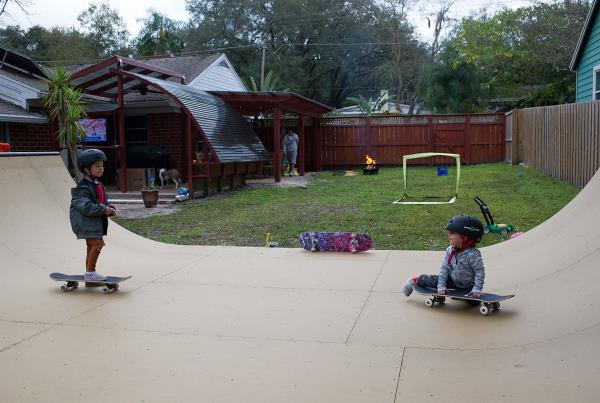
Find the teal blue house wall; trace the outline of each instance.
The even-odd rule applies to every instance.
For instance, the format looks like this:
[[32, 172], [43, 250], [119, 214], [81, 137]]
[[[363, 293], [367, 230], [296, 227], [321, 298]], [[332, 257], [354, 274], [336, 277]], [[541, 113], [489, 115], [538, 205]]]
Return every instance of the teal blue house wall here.
[[595, 100], [600, 100], [600, 0], [594, 0], [589, 13], [571, 62], [571, 70], [576, 71], [577, 75], [576, 81], [576, 102], [583, 102]]

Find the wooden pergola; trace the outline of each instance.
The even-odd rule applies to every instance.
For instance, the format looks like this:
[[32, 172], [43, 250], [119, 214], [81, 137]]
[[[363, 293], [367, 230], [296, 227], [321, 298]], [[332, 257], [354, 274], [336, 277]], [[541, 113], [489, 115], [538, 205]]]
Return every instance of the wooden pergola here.
[[[240, 115], [255, 116], [265, 112], [272, 113], [275, 119], [274, 132], [273, 174], [276, 182], [281, 182], [281, 162], [281, 140], [280, 136], [282, 112], [297, 114], [299, 118], [299, 141], [298, 164], [300, 176], [305, 174], [305, 141], [304, 116], [316, 119], [318, 128], [323, 114], [329, 112], [331, 108], [294, 93], [286, 92], [238, 92], [216, 91], [210, 92], [208, 96], [216, 99], [228, 106], [240, 119], [235, 119], [212, 101], [204, 99], [208, 93], [185, 86], [185, 78], [182, 74], [128, 58], [119, 56], [114, 56], [76, 71], [70, 78], [71, 82], [85, 94], [113, 100], [117, 105], [118, 139], [119, 184], [121, 192], [127, 192], [125, 128], [125, 94], [132, 92], [147, 92], [148, 86], [171, 99], [181, 110], [185, 116], [184, 143], [186, 150], [186, 162], [184, 170], [191, 185], [194, 178], [192, 163], [192, 128], [195, 127], [207, 146], [203, 151], [208, 180], [211, 172], [208, 154], [209, 150], [216, 164], [231, 160], [230, 152], [225, 144], [232, 133], [210, 133], [210, 127], [202, 128], [200, 122], [204, 116], [217, 113], [221, 119], [226, 119], [238, 129], [245, 126]], [[315, 162], [316, 170], [321, 169], [320, 153], [316, 153], [317, 157]], [[317, 129], [315, 143], [320, 144], [320, 130]], [[266, 152], [260, 143], [265, 153], [254, 157], [261, 158], [266, 157]], [[256, 146], [250, 146], [245, 148], [256, 150]], [[215, 141], [216, 146], [211, 143], [211, 139]], [[202, 102], [211, 104], [203, 105]]]
[[[273, 171], [275, 182], [281, 182], [281, 139], [280, 135], [281, 129], [281, 118], [282, 112], [297, 114], [299, 121], [299, 130], [298, 168], [300, 176], [305, 176], [305, 141], [304, 118], [310, 117], [316, 120], [318, 129], [316, 133], [315, 144], [320, 144], [320, 121], [324, 114], [331, 111], [330, 107], [291, 92], [241, 92], [219, 91], [210, 91], [209, 93], [222, 99], [243, 115], [250, 116], [256, 116], [262, 113], [272, 113], [274, 118]], [[317, 170], [321, 169], [320, 153], [316, 153], [315, 165]]]
[[[113, 56], [104, 60], [81, 69], [71, 75], [70, 80], [81, 92], [90, 95], [111, 99], [116, 99], [117, 106], [118, 136], [119, 183], [121, 192], [127, 192], [125, 129], [125, 103], [124, 98], [126, 93], [139, 87], [141, 80], [129, 73], [134, 73], [144, 76], [185, 84], [185, 77], [181, 74], [170, 70], [164, 69], [121, 56]], [[187, 119], [189, 140], [191, 144], [191, 125], [189, 115]]]

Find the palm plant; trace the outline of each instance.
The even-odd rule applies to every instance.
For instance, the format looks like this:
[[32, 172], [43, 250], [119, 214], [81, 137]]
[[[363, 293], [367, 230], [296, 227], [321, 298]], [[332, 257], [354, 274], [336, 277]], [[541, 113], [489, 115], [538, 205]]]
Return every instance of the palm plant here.
[[[253, 77], [250, 77], [250, 81], [247, 86], [250, 92], [267, 92], [276, 91], [276, 86], [278, 82], [279, 78], [273, 76], [273, 71], [269, 71], [265, 78], [264, 82], [259, 87]], [[282, 91], [288, 91], [286, 89]]]
[[385, 93], [373, 101], [372, 98], [367, 99], [360, 94], [358, 98], [356, 97], [350, 97], [346, 98], [345, 103], [350, 105], [357, 106], [361, 111], [369, 116], [376, 112], [380, 110], [384, 104], [388, 101], [388, 97]]
[[[58, 139], [61, 147], [66, 147], [70, 159], [74, 167], [76, 167], [77, 161], [77, 144], [79, 140], [78, 133], [84, 136], [86, 131], [78, 121], [86, 116], [86, 112], [82, 100], [82, 93], [69, 82], [70, 75], [62, 66], [58, 66], [54, 69], [47, 70], [48, 78], [48, 93], [43, 99], [43, 104], [52, 119], [58, 120]], [[82, 176], [79, 169], [74, 169], [76, 181], [79, 182]]]

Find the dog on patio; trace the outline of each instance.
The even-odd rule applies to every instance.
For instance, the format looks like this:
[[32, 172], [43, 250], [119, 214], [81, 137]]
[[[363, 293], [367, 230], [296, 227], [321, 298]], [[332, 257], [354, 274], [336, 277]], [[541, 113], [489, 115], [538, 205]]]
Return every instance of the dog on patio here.
[[169, 181], [173, 181], [175, 185], [175, 189], [179, 189], [181, 182], [181, 175], [177, 169], [168, 169], [163, 168], [159, 170], [159, 176], [161, 184], [161, 190], [166, 182], [167, 185]]

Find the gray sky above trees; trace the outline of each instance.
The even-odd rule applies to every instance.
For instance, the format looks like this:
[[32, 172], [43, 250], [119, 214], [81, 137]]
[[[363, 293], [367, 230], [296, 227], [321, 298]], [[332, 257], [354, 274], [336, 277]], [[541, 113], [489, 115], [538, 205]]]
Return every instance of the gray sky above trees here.
[[[78, 0], [28, 0], [27, 10], [30, 15], [26, 15], [15, 5], [10, 3], [7, 9], [7, 15], [0, 16], [0, 26], [13, 25], [19, 25], [23, 28], [28, 28], [34, 25], [40, 25], [45, 27], [60, 26], [65, 27], [78, 26], [77, 16], [88, 6], [89, 2]], [[153, 8], [173, 19], [187, 21], [190, 16], [185, 8], [185, 0], [125, 0], [115, 1], [109, 1], [110, 7], [117, 10], [126, 22], [127, 28], [132, 35], [137, 35], [141, 27], [141, 23], [137, 20], [146, 17], [146, 9]], [[450, 15], [456, 19], [470, 14], [484, 7], [490, 10], [496, 10], [504, 6], [514, 8], [531, 4], [530, 0], [497, 0], [493, 1], [461, 0], [456, 0], [451, 9]], [[440, 2], [436, 0], [421, 0], [411, 13], [411, 21], [423, 39], [429, 42], [433, 36], [433, 27], [428, 27], [427, 17], [436, 7]]]

